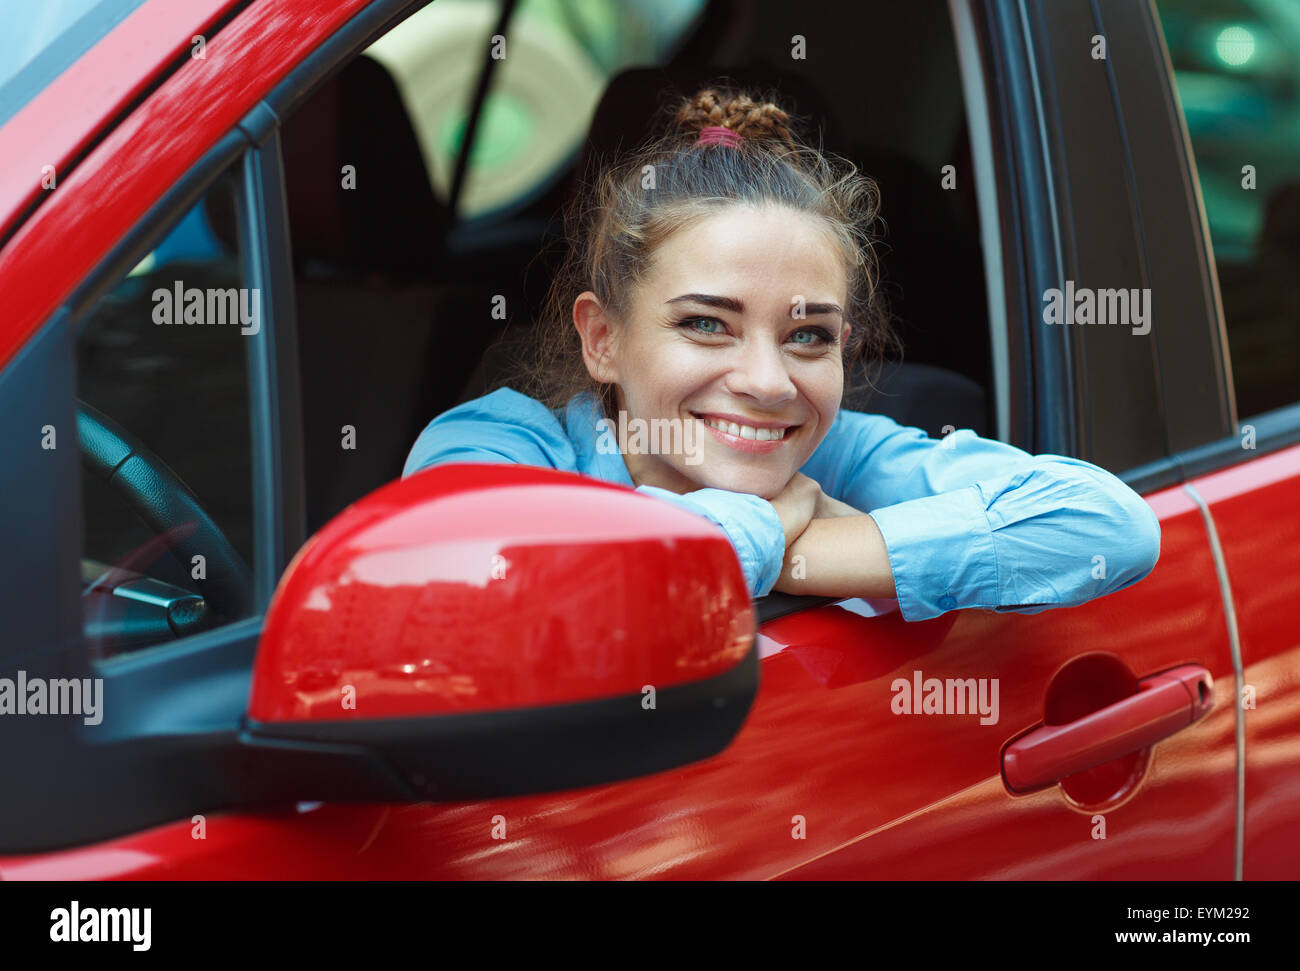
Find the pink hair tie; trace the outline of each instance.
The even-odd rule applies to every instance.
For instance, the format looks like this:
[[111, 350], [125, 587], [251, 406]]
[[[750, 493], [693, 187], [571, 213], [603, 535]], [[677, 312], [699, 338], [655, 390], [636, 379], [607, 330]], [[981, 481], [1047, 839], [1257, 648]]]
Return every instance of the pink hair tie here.
[[712, 126], [699, 130], [698, 144], [704, 145], [721, 143], [734, 148], [739, 148], [744, 138], [729, 128], [718, 126]]

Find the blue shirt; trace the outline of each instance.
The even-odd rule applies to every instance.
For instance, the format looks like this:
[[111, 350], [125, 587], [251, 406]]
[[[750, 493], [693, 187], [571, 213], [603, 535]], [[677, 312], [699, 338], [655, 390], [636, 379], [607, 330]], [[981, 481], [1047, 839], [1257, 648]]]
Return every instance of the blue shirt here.
[[[841, 410], [823, 440], [799, 471], [818, 482], [827, 495], [873, 516], [885, 541], [902, 616], [908, 620], [928, 619], [952, 609], [974, 607], [1035, 613], [1050, 607], [1073, 606], [1130, 586], [1151, 572], [1159, 556], [1160, 523], [1143, 498], [1106, 470], [1072, 457], [1035, 455], [964, 429], [938, 440], [884, 416]], [[445, 411], [423, 430], [407, 456], [403, 477], [434, 465], [455, 462], [507, 462], [565, 470], [634, 488], [622, 454], [597, 448], [599, 414], [591, 394], [575, 396], [561, 414], [512, 389], [503, 388]], [[785, 552], [785, 533], [773, 505], [759, 496], [706, 487], [681, 496], [655, 486], [636, 489], [700, 514], [721, 527], [733, 544], [753, 596], [767, 595], [780, 577]]]

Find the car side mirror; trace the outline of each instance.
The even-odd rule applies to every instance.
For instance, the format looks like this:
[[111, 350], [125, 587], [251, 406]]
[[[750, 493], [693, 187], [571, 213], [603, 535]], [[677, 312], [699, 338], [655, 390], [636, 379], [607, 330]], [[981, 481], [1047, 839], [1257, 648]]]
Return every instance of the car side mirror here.
[[723, 533], [704, 519], [633, 490], [564, 472], [501, 463], [439, 466], [385, 486], [345, 510], [310, 540], [291, 563], [272, 598], [255, 660], [247, 722], [250, 745], [302, 752], [293, 798], [380, 801], [466, 800], [552, 791], [615, 781], [681, 766], [719, 753], [738, 732], [757, 691], [756, 621], [747, 586], [734, 551]]

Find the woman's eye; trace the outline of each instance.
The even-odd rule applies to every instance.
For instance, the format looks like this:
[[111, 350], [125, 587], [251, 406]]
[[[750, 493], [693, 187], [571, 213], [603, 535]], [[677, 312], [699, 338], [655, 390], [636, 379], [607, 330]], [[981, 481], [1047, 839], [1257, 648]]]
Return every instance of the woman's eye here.
[[701, 334], [715, 335], [724, 333], [725, 328], [722, 322], [714, 318], [691, 317], [678, 322], [678, 326]]
[[823, 328], [802, 328], [792, 334], [790, 339], [795, 343], [804, 346], [816, 346], [829, 343], [833, 340], [832, 335]]

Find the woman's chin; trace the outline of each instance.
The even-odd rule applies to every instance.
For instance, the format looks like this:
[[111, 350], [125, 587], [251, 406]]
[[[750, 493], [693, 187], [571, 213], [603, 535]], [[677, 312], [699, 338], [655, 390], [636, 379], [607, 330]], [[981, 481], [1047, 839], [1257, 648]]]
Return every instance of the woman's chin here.
[[711, 488], [756, 495], [769, 500], [781, 493], [794, 473], [777, 474], [765, 473], [759, 476], [739, 470], [734, 471], [698, 474], [692, 476], [699, 488]]

